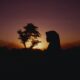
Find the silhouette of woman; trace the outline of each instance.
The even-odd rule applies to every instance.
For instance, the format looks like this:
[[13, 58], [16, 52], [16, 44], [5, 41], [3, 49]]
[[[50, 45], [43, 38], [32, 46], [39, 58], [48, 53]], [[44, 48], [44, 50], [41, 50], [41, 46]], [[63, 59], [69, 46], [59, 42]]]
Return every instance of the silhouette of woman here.
[[[49, 55], [49, 53], [52, 53], [52, 55], [55, 55], [58, 54], [61, 48], [61, 46], [60, 46], [60, 38], [59, 38], [59, 34], [56, 31], [48, 31], [48, 32], [46, 32], [46, 39], [47, 39], [47, 41], [49, 43], [48, 49], [47, 51]], [[51, 54], [50, 55], [51, 55]]]

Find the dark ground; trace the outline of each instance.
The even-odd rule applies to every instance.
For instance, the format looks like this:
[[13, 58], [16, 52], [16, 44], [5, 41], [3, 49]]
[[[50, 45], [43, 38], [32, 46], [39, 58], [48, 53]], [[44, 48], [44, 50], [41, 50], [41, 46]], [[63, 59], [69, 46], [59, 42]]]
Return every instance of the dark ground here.
[[[68, 65], [66, 66], [75, 65], [80, 65], [80, 47], [76, 47], [63, 50], [57, 55], [53, 56], [50, 56], [46, 55], [46, 51], [35, 50], [23, 49], [10, 49], [3, 47], [1, 47], [0, 50], [0, 72], [25, 72], [30, 69], [33, 69], [33, 67], [38, 68], [43, 68], [41, 69], [45, 68], [49, 69], [50, 68], [54, 68], [52, 67], [57, 66], [59, 67], [63, 65]], [[50, 54], [50, 52], [47, 53]]]

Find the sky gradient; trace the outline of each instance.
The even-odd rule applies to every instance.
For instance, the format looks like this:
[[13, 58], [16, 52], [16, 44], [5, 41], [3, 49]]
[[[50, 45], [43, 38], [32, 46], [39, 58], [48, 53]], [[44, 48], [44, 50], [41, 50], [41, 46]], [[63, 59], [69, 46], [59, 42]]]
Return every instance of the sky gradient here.
[[78, 0], [0, 0], [0, 40], [9, 41], [7, 42], [12, 42], [20, 44], [20, 41], [18, 39], [17, 30], [22, 29], [24, 25], [25, 26], [28, 23], [32, 23], [37, 26], [39, 27], [39, 31], [40, 31], [42, 35], [42, 39], [43, 43], [45, 43], [46, 45], [45, 38], [45, 32], [50, 30], [54, 30], [58, 32], [60, 36], [61, 42], [61, 44], [70, 42], [79, 41], [80, 39], [80, 35], [79, 37], [80, 31], [80, 1]]

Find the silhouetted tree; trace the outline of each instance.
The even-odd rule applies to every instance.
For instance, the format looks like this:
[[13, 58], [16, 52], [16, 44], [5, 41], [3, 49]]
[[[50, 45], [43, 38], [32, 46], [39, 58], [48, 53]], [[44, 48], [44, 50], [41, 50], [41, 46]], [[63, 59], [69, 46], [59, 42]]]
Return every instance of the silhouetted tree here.
[[22, 31], [20, 29], [18, 32], [19, 36], [19, 40], [20, 38], [22, 42], [23, 43], [25, 48], [26, 48], [26, 44], [25, 44], [30, 38], [31, 40], [31, 36], [33, 39], [32, 40], [32, 44], [31, 48], [39, 42], [38, 40], [34, 40], [38, 38], [36, 37], [40, 37], [40, 34], [37, 30], [38, 27], [35, 26], [31, 23], [30, 23], [28, 24], [23, 28], [26, 30]]

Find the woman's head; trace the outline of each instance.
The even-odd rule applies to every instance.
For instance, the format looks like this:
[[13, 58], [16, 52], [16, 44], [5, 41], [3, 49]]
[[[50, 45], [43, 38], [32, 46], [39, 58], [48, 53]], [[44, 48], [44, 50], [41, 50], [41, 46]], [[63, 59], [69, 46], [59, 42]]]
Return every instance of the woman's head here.
[[59, 34], [55, 31], [49, 31], [47, 32], [46, 33], [46, 38], [48, 43], [49, 41], [50, 46], [53, 45], [53, 47], [58, 48], [60, 48], [60, 41]]
[[49, 43], [53, 43], [58, 41], [59, 39], [59, 34], [55, 31], [49, 31], [47, 32], [46, 33], [46, 38]]

